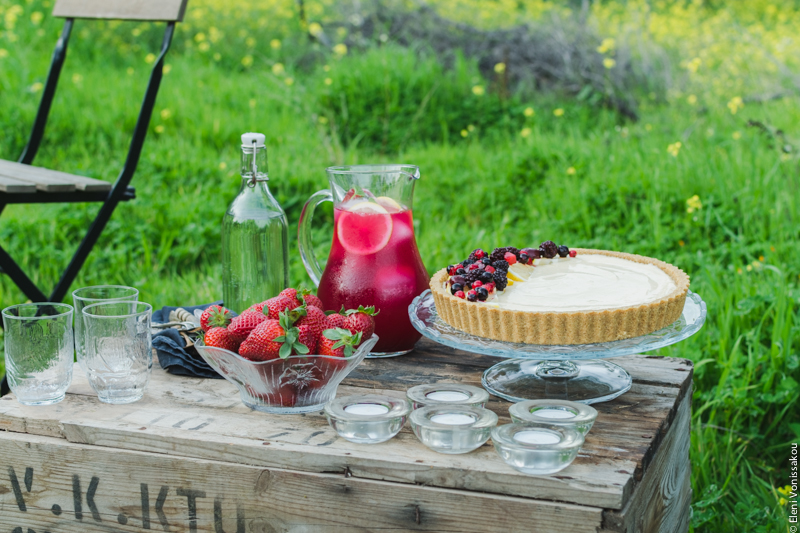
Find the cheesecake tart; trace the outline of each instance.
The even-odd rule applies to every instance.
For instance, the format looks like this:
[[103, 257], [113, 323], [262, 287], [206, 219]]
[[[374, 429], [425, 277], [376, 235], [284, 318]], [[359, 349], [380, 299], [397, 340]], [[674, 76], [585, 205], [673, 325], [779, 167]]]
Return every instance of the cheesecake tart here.
[[491, 254], [476, 249], [467, 260], [439, 271], [431, 278], [430, 287], [439, 316], [449, 325], [474, 335], [507, 342], [552, 345], [568, 345], [607, 342], [645, 335], [668, 326], [681, 316], [689, 286], [689, 277], [677, 267], [653, 258], [612, 251], [558, 247], [548, 240], [538, 249], [497, 248]]

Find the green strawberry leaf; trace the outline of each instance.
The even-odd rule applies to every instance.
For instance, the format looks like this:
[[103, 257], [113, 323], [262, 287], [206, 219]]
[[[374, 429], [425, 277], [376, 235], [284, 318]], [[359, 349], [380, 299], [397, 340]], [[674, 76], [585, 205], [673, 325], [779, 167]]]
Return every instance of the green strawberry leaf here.
[[[371, 316], [375, 316], [380, 313], [378, 312], [373, 305], [365, 308], [363, 305], [359, 305], [358, 309], [352, 309], [343, 312], [348, 316], [359, 313], [362, 313]], [[342, 310], [344, 311], [344, 305]]]
[[342, 328], [332, 328], [323, 331], [323, 335], [327, 338], [331, 340], [339, 340], [343, 339], [347, 336], [352, 336], [349, 330]]
[[294, 346], [294, 350], [300, 355], [304, 355], [309, 353], [309, 348], [305, 345], [299, 342]]
[[285, 335], [281, 335], [281, 336], [274, 338], [273, 341], [276, 342], [282, 343], [286, 341], [286, 337]]
[[289, 357], [291, 354], [291, 348], [289, 344], [288, 343], [284, 343], [281, 347], [279, 351], [279, 356], [281, 359], [285, 359]]

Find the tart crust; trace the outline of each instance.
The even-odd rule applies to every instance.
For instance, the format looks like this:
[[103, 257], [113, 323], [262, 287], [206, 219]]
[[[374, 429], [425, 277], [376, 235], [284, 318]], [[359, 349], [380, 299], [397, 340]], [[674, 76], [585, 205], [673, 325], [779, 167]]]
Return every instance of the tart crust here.
[[446, 269], [439, 270], [430, 281], [431, 290], [439, 316], [448, 324], [458, 329], [474, 335], [507, 342], [552, 345], [567, 345], [606, 342], [641, 336], [663, 328], [678, 320], [683, 310], [689, 285], [689, 276], [675, 266], [650, 257], [611, 251], [588, 249], [576, 249], [578, 254], [600, 254], [656, 266], [666, 273], [676, 283], [676, 289], [664, 298], [642, 305], [599, 311], [553, 312], [530, 312], [497, 308], [465, 300], [452, 295], [444, 286], [448, 276]]

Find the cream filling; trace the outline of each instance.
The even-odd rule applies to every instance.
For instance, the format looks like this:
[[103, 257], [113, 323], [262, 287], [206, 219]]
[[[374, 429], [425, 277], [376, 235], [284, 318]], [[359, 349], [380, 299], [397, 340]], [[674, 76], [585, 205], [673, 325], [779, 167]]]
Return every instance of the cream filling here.
[[616, 309], [650, 303], [665, 297], [677, 288], [672, 278], [657, 266], [599, 254], [580, 254], [573, 258], [544, 259], [535, 261], [536, 267], [528, 280], [515, 283], [484, 304], [506, 309], [537, 312], [565, 312]]

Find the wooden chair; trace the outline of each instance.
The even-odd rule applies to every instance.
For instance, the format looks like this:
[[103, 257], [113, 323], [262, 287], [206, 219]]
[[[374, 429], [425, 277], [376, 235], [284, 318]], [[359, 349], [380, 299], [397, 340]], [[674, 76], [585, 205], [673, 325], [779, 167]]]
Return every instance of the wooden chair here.
[[[29, 140], [17, 162], [0, 160], [0, 214], [7, 204], [70, 202], [102, 202], [99, 211], [59, 281], [48, 297], [30, 279], [4, 248], [0, 247], [0, 267], [32, 302], [62, 301], [118, 204], [135, 198], [135, 190], [130, 185], [142, 150], [162, 76], [164, 58], [170, 46], [176, 23], [183, 19], [187, 0], [56, 0], [52, 15], [66, 19], [62, 33], [56, 44], [42, 97]], [[104, 181], [33, 166], [32, 162], [42, 141], [51, 105], [67, 50], [68, 43], [75, 19], [103, 19], [157, 21], [167, 23], [160, 52], [154, 64], [124, 165], [114, 184]], [[0, 396], [6, 392], [5, 378], [0, 386]]]

